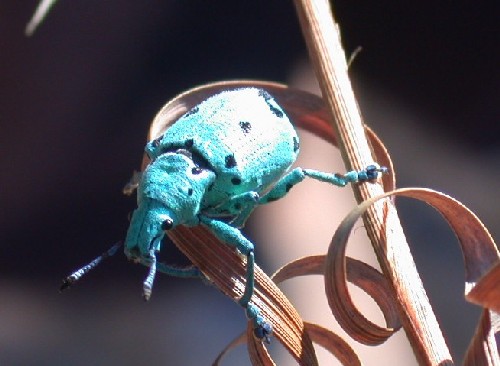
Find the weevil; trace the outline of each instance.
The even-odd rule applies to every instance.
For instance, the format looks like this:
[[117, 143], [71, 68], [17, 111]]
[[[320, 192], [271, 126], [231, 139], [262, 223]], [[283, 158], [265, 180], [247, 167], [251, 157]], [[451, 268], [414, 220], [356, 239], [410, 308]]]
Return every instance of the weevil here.
[[[190, 110], [169, 127], [163, 135], [147, 143], [145, 151], [151, 162], [140, 175], [134, 175], [134, 180], [127, 189], [137, 188], [137, 208], [133, 213], [124, 244], [126, 256], [130, 259], [148, 266], [149, 271], [143, 283], [143, 295], [146, 300], [150, 298], [156, 271], [179, 277], [204, 277], [196, 267], [180, 268], [157, 261], [157, 255], [161, 249], [162, 241], [167, 231], [179, 225], [192, 226], [204, 225], [221, 241], [247, 257], [245, 290], [239, 301], [253, 323], [256, 337], [268, 341], [272, 331], [270, 323], [263, 318], [251, 300], [254, 290], [254, 244], [245, 237], [240, 230], [255, 207], [283, 198], [292, 187], [308, 177], [342, 187], [349, 183], [374, 181], [387, 172], [387, 168], [374, 164], [361, 171], [351, 171], [345, 174], [335, 174], [297, 167], [289, 170], [299, 154], [299, 139], [295, 129], [285, 112], [271, 95], [263, 89], [253, 88], [243, 88], [221, 92], [209, 98]], [[61, 289], [68, 287], [105, 258], [114, 254], [121, 244], [115, 244], [112, 248], [65, 279]]]

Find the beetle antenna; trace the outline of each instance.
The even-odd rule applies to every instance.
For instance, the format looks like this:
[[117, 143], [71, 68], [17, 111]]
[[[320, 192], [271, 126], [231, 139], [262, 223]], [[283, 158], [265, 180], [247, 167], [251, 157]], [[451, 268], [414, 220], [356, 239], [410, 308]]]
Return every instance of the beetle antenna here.
[[77, 270], [70, 275], [63, 279], [62, 284], [59, 290], [61, 292], [70, 287], [85, 274], [94, 268], [103, 260], [111, 256], [113, 256], [122, 245], [123, 243], [120, 241], [115, 244], [110, 248], [86, 265]]

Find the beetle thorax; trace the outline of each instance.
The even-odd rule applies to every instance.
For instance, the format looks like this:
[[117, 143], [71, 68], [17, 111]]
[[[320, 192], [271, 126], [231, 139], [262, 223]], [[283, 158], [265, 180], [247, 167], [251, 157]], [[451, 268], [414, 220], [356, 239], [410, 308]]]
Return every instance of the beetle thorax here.
[[181, 224], [192, 225], [197, 224], [197, 216], [200, 210], [200, 205], [207, 190], [210, 185], [215, 179], [215, 174], [210, 170], [200, 168], [193, 160], [189, 152], [185, 150], [179, 150], [167, 153], [160, 156], [151, 163], [145, 170], [140, 184], [138, 190], [138, 204], [141, 205], [142, 200], [154, 200], [171, 211], [176, 218], [172, 217], [175, 226]]

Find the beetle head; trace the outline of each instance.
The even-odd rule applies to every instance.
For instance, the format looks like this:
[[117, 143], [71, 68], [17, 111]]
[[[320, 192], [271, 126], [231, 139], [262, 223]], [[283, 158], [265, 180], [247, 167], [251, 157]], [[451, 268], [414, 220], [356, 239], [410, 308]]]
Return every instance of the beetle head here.
[[189, 226], [198, 224], [198, 216], [204, 195], [210, 185], [215, 179], [215, 175], [211, 170], [201, 168], [194, 163], [190, 153], [184, 150], [179, 150], [172, 152], [164, 153], [156, 158], [144, 171], [138, 189], [138, 206], [132, 217], [125, 244], [125, 249], [129, 258], [139, 260], [149, 256], [151, 250], [159, 250], [161, 240], [165, 230], [169, 230], [180, 224], [184, 224]]

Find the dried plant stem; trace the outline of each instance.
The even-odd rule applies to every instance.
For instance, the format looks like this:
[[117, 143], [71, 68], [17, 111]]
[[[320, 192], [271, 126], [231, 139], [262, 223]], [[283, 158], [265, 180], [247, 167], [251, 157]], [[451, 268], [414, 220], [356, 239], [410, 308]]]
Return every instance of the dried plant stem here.
[[[423, 365], [453, 365], [452, 359], [424, 289], [413, 260], [395, 208], [389, 200], [384, 200], [371, 208], [364, 217], [364, 223], [382, 269], [392, 284], [400, 307], [400, 318], [419, 363]], [[334, 21], [328, 2], [324, 0], [295, 0], [296, 8], [309, 52], [324, 98], [332, 113], [332, 122], [339, 139], [339, 145], [345, 163], [348, 169], [362, 169], [374, 161], [365, 133], [360, 113], [347, 72], [347, 66], [344, 52], [341, 46], [339, 33]], [[383, 193], [382, 187], [378, 184], [361, 184], [352, 186], [358, 203]]]

